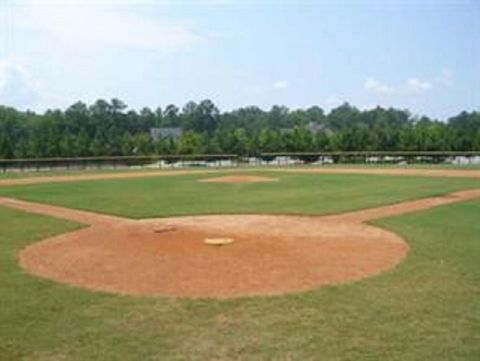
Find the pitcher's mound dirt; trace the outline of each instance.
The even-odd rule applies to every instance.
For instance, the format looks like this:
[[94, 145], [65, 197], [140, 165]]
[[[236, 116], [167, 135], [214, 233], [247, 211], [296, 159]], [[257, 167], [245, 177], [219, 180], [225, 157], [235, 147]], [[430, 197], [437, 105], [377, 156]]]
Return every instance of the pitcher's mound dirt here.
[[[306, 290], [327, 284], [348, 282], [378, 273], [395, 265], [405, 257], [409, 248], [399, 237], [386, 231], [363, 224], [342, 224], [337, 221], [324, 221], [320, 218], [281, 216], [237, 215], [169, 218], [157, 220], [122, 222], [115, 225], [99, 222], [91, 227], [45, 240], [27, 247], [20, 253], [20, 262], [23, 267], [33, 273], [47, 278], [91, 289], [138, 295], [154, 295], [222, 298], [258, 295], [271, 295]], [[231, 238], [236, 242], [220, 247], [213, 247], [204, 243], [207, 238]], [[169, 232], [157, 232], [166, 228]]]
[[239, 176], [225, 176], [212, 178], [208, 178], [199, 180], [199, 182], [206, 183], [246, 183], [269, 182], [273, 182], [278, 181], [278, 178], [275, 178], [260, 176], [237, 175]]

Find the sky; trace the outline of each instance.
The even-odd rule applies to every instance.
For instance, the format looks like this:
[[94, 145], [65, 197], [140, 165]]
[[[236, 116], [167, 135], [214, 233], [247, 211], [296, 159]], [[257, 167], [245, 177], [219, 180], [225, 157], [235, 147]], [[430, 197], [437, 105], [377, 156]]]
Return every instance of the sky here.
[[480, 110], [480, 0], [436, 0], [264, 1], [206, 0], [202, 1], [104, 0], [0, 0], [0, 104], [42, 112], [49, 108], [65, 108], [80, 100], [91, 104], [97, 99], [119, 98], [134, 109], [163, 107], [172, 103], [180, 107], [190, 100], [211, 99], [223, 111], [250, 105], [267, 109], [277, 103], [293, 109], [316, 105], [329, 110], [347, 101], [361, 109], [369, 109], [378, 106], [408, 109], [414, 114], [446, 119], [462, 111]]

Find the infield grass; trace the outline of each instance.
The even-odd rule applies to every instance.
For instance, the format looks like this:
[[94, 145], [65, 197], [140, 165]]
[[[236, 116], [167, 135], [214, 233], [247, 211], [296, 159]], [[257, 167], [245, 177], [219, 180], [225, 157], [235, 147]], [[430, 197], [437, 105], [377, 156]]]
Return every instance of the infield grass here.
[[230, 184], [210, 183], [199, 183], [199, 179], [222, 176], [222, 173], [156, 177], [121, 180], [105, 180], [0, 187], [0, 196], [7, 196], [27, 200], [134, 218], [142, 218], [181, 215], [203, 214], [250, 213], [289, 214], [325, 214], [378, 206], [413, 199], [443, 194], [462, 189], [480, 187], [480, 180], [459, 178], [374, 176], [370, 175], [302, 174], [271, 172], [249, 172], [249, 174], [278, 178], [279, 182]]
[[[295, 295], [228, 300], [189, 300], [109, 295], [75, 288], [29, 276], [19, 268], [16, 262], [16, 252], [26, 245], [50, 235], [74, 229], [79, 225], [46, 217], [0, 208], [0, 360], [21, 360], [321, 360], [387, 360], [391, 361], [436, 360], [476, 360], [480, 359], [480, 230], [480, 201], [466, 203], [446, 206], [375, 222], [400, 234], [408, 240], [412, 250], [406, 260], [396, 268], [380, 275], [347, 285], [326, 287]], [[98, 184], [87, 184], [95, 190]], [[336, 183], [342, 181], [336, 178], [329, 181]], [[119, 185], [107, 182], [112, 188]]]

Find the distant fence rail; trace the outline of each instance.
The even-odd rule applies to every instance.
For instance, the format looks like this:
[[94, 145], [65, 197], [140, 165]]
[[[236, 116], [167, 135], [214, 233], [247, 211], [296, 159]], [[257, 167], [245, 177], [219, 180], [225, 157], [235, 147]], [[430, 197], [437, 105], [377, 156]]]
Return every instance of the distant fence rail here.
[[279, 162], [296, 163], [294, 162], [307, 163], [443, 163], [447, 161], [454, 162], [463, 162], [478, 161], [480, 164], [480, 151], [463, 151], [459, 152], [451, 151], [342, 151], [336, 151], [334, 152], [298, 152], [294, 153], [290, 152], [264, 153], [260, 154], [262, 159], [275, 159]]
[[180, 167], [211, 166], [218, 167], [225, 166], [237, 163], [237, 155], [231, 154], [196, 154], [192, 155], [162, 155], [140, 156], [116, 156], [61, 158], [40, 158], [18, 159], [0, 159], [0, 172], [21, 171], [67, 170], [86, 169], [104, 169], [127, 168], [157, 168]]
[[344, 163], [429, 163], [480, 164], [480, 151], [447, 152], [431, 151], [416, 152], [412, 151], [361, 151], [339, 152], [290, 152], [264, 153], [254, 156], [241, 156], [234, 154], [208, 154], [174, 155], [126, 156], [83, 157], [69, 158], [42, 158], [20, 159], [0, 159], [0, 172], [12, 172], [58, 170], [93, 169], [138, 168], [173, 168], [196, 167], [234, 167], [240, 165], [249, 165], [253, 166], [272, 165], [321, 164]]

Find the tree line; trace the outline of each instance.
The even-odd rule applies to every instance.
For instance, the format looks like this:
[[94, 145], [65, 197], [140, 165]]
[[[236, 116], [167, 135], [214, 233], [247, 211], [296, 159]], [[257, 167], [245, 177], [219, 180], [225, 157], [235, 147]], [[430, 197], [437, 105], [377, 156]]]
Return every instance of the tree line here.
[[[101, 99], [90, 105], [80, 102], [74, 104], [65, 110], [49, 110], [41, 114], [29, 111], [23, 112], [10, 107], [0, 106], [0, 158], [27, 158], [174, 154], [213, 154], [228, 153], [243, 155], [254, 155], [264, 152], [368, 151], [480, 151], [480, 111], [463, 112], [444, 121], [429, 118], [414, 116], [407, 110], [380, 107], [362, 111], [346, 102], [327, 113], [318, 106], [292, 110], [284, 106], [274, 106], [268, 111], [254, 106], [244, 107], [222, 113], [212, 101], [189, 102], [181, 109], [174, 105], [156, 109], [144, 108], [139, 111], [130, 109], [119, 99], [105, 100]], [[154, 140], [150, 135], [150, 128], [179, 127], [184, 131], [180, 137]]]

